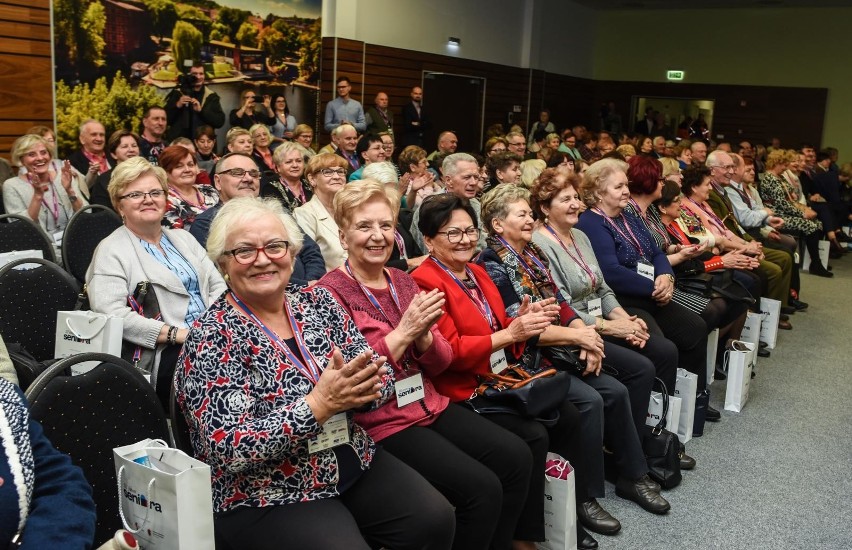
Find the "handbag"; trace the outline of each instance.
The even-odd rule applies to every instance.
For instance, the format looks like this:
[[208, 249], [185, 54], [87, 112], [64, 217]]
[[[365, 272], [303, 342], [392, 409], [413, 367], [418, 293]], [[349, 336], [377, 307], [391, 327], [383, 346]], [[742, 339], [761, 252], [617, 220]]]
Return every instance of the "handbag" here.
[[511, 365], [499, 373], [489, 373], [478, 376], [479, 385], [467, 403], [476, 412], [482, 414], [505, 413], [518, 415], [539, 420], [548, 425], [555, 424], [559, 418], [558, 408], [564, 400], [571, 383], [569, 373], [550, 368], [533, 374], [520, 365]]
[[660, 385], [663, 399], [663, 409], [659, 422], [654, 426], [645, 426], [642, 446], [649, 469], [649, 476], [657, 482], [663, 489], [670, 489], [677, 486], [681, 482], [682, 478], [678, 453], [679, 449], [679, 442], [676, 435], [664, 428], [669, 405], [669, 400], [666, 386], [661, 379], [655, 378], [656, 382]]
[[[157, 320], [161, 320], [160, 307], [153, 285], [148, 281], [141, 281], [137, 285], [133, 293], [129, 295], [127, 299], [128, 305], [134, 312], [145, 317]], [[156, 348], [150, 349], [124, 340], [122, 346], [121, 357], [143, 371], [149, 379], [152, 374], [156, 356]]]
[[675, 282], [676, 288], [684, 292], [704, 297], [708, 299], [721, 298], [737, 302], [744, 302], [750, 305], [755, 303], [754, 299], [745, 287], [737, 279], [733, 278], [733, 271], [726, 269], [721, 269], [706, 273], [697, 273], [685, 275], [678, 275]]
[[571, 348], [564, 346], [539, 346], [540, 353], [550, 361], [553, 367], [559, 370], [573, 371], [579, 373], [583, 373], [587, 367], [579, 358], [579, 348]]
[[145, 439], [134, 444], [112, 449], [118, 485], [119, 511], [124, 527], [134, 535], [145, 550], [206, 550], [214, 547], [213, 511], [210, 467], [177, 449], [170, 448], [161, 440]]

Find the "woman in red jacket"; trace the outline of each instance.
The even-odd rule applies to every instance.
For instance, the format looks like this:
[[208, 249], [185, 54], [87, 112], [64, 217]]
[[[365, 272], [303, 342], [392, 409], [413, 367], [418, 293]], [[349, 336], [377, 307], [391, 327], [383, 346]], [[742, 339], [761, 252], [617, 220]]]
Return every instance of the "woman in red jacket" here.
[[[558, 315], [559, 309], [552, 299], [531, 304], [525, 299], [516, 318], [508, 318], [499, 292], [483, 268], [469, 262], [474, 255], [480, 232], [476, 214], [468, 202], [450, 194], [438, 194], [426, 198], [421, 206], [418, 225], [431, 257], [411, 274], [422, 290], [429, 292], [436, 289], [444, 294], [443, 314], [438, 318], [437, 327], [453, 349], [453, 358], [446, 370], [431, 377], [438, 391], [454, 402], [465, 403], [479, 385], [478, 376], [497, 370], [501, 362], [516, 363], [531, 360], [524, 353], [527, 341], [538, 337]], [[544, 480], [542, 474], [548, 450], [555, 452], [569, 460], [575, 469], [577, 495], [586, 494], [580, 452], [579, 415], [576, 409], [566, 398], [559, 407], [559, 420], [548, 428], [538, 421], [513, 414], [485, 414], [486, 418], [518, 435], [529, 445], [533, 455], [533, 471], [522, 514], [515, 530], [516, 548], [534, 548], [534, 541], [544, 541], [543, 506]], [[597, 543], [578, 525], [578, 548], [597, 548]], [[579, 497], [583, 503], [588, 498]]]

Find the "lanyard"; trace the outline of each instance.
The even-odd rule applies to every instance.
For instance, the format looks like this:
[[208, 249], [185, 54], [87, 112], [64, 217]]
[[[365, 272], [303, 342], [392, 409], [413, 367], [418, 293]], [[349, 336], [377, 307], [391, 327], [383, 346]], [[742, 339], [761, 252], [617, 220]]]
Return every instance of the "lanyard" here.
[[435, 262], [457, 285], [470, 299], [487, 322], [493, 331], [497, 331], [499, 327], [493, 314], [490, 306], [479, 288], [479, 286], [471, 270], [466, 265], [465, 270], [467, 275], [477, 288], [477, 294], [481, 295], [478, 297], [460, 280], [439, 260], [435, 256], [430, 256], [431, 260]]
[[525, 255], [544, 273], [550, 282], [553, 283], [552, 279], [546, 266], [525, 246], [521, 254], [514, 250], [502, 236], [497, 235], [496, 238], [500, 243], [516, 257], [521, 267], [526, 271], [533, 281], [537, 281], [541, 280], [540, 275], [536, 274], [532, 267], [523, 256]]
[[663, 243], [668, 243], [669, 240], [664, 229], [661, 229], [662, 225], [658, 225], [655, 219], [651, 218], [644, 212], [642, 210], [638, 203], [631, 197], [629, 200], [630, 203], [642, 218], [646, 226], [649, 230], [653, 231], [661, 238]]
[[576, 245], [576, 240], [574, 243], [574, 247], [579, 257], [574, 256], [558, 234], [548, 223], [544, 227], [557, 241], [566, 253], [575, 263], [579, 265], [589, 278], [591, 282], [591, 286], [593, 290], [597, 288], [597, 282], [594, 272], [584, 258], [580, 249]]
[[321, 373], [319, 368], [315, 360], [305, 344], [300, 328], [293, 315], [286, 298], [284, 303], [285, 307], [297, 345], [304, 361], [296, 356], [287, 344], [281, 340], [279, 336], [269, 329], [232, 290], [231, 295], [239, 309], [258, 325], [274, 344], [284, 353], [287, 358], [298, 370], [315, 384], [317, 383]]
[[54, 222], [58, 227], [59, 213], [59, 204], [57, 196], [56, 189], [51, 181], [50, 187], [52, 198], [52, 204], [50, 205], [46, 202], [43, 194], [41, 201], [44, 206], [48, 209], [48, 212], [53, 216]]
[[405, 244], [402, 236], [399, 231], [395, 229], [394, 232], [394, 239], [396, 244], [399, 251], [400, 259], [407, 259], [407, 254]]
[[169, 188], [171, 192], [175, 194], [178, 198], [187, 204], [191, 208], [193, 207], [201, 209], [203, 211], [208, 208], [203, 197], [200, 192], [197, 188], [195, 189], [197, 205], [194, 205], [187, 200], [176, 188], [170, 185]]
[[[378, 300], [368, 287], [362, 284], [355, 276], [347, 259], [344, 264], [346, 271], [349, 275], [359, 286], [365, 296], [370, 302], [387, 321], [390, 325], [394, 324], [382, 307]], [[392, 299], [397, 308], [400, 313], [402, 312], [397, 292], [390, 276], [386, 269], [382, 271], [387, 282], [389, 291]]]
[[687, 197], [687, 201], [688, 200], [699, 208], [707, 214], [708, 218], [718, 227], [723, 234], [726, 234], [728, 230], [725, 226], [723, 221], [711, 210], [709, 210], [702, 205], [694, 201], [691, 197]]
[[630, 242], [636, 249], [644, 260], [649, 260], [643, 249], [640, 242], [633, 232], [623, 213], [620, 213], [619, 216], [628, 232], [629, 236], [613, 222], [611, 218], [607, 215], [599, 208], [595, 207], [593, 210], [597, 213], [623, 237], [626, 240]]

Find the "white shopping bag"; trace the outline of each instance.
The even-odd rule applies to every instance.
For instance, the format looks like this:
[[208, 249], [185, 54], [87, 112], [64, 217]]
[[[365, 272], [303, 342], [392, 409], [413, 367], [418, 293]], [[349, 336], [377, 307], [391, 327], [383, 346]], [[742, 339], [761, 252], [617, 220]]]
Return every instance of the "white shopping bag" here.
[[[121, 356], [123, 329], [123, 318], [90, 311], [58, 311], [54, 357], [62, 358], [77, 354], [88, 352], [97, 352], [110, 354], [117, 357]], [[76, 364], [72, 368], [72, 375], [81, 374], [94, 368], [100, 362], [94, 361]]]
[[681, 400], [680, 414], [676, 433], [681, 443], [684, 444], [691, 440], [693, 432], [694, 418], [698, 380], [698, 375], [678, 367], [675, 390], [675, 396]]
[[577, 527], [575, 486], [574, 473], [570, 463], [559, 455], [554, 453], [548, 453], [545, 472], [544, 511], [545, 541], [536, 543], [537, 550], [577, 550]]
[[[677, 432], [682, 405], [680, 397], [669, 396], [669, 406], [666, 417], [665, 429], [673, 433]], [[663, 409], [663, 398], [661, 393], [652, 391], [649, 403], [649, 409], [646, 421], [647, 425], [654, 427], [658, 426]]]
[[762, 316], [758, 313], [748, 312], [746, 321], [741, 333], [740, 340], [751, 343], [758, 347], [760, 340], [761, 322]]
[[708, 335], [706, 353], [706, 375], [707, 385], [709, 386], [714, 380], [717, 352], [718, 346], [719, 330], [718, 328], [711, 331]]
[[740, 341], [736, 341], [731, 344], [734, 349], [725, 351], [725, 361], [727, 365], [727, 384], [725, 400], [725, 410], [736, 412], [741, 412], [748, 399], [753, 363], [753, 358], [756, 354], [754, 344]]
[[170, 448], [161, 440], [146, 439], [135, 444], [113, 449], [119, 496], [119, 510], [124, 527], [135, 536], [143, 550], [208, 550], [214, 548], [212, 495], [210, 467], [177, 449]]
[[[0, 253], [0, 269], [7, 264], [22, 259], [29, 259], [34, 258], [43, 259], [43, 250], [21, 250], [19, 251], [13, 251], [2, 253]], [[38, 266], [40, 264], [29, 263], [19, 265], [14, 269], [31, 269]]]
[[[827, 268], [828, 266], [830, 247], [830, 241], [826, 240], [819, 240], [819, 255], [820, 261], [823, 267]], [[811, 259], [806, 246], [802, 258], [801, 270], [809, 272]]]
[[774, 349], [776, 345], [777, 339], [778, 324], [780, 320], [780, 312], [781, 302], [777, 300], [761, 297], [760, 302], [760, 311], [762, 315], [760, 336], [759, 340], [767, 344], [768, 349]]

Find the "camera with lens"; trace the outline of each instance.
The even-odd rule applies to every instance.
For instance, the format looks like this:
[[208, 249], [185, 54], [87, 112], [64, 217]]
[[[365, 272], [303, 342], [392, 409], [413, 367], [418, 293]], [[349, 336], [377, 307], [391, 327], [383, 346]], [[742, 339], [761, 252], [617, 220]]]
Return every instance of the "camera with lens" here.
[[177, 75], [178, 77], [177, 81], [180, 92], [184, 95], [190, 95], [194, 88], [197, 82], [197, 76], [191, 73]]

